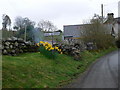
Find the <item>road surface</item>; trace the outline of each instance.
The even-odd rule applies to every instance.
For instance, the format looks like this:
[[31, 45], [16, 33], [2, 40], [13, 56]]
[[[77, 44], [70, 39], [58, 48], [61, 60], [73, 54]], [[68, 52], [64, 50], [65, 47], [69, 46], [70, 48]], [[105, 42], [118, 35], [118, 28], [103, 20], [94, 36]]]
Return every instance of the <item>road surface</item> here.
[[86, 71], [82, 76], [83, 77], [81, 77], [76, 80], [75, 80], [70, 84], [64, 87], [69, 88], [118, 88], [118, 57], [120, 54], [120, 50], [118, 54], [118, 51], [114, 51], [116, 52], [113, 52], [109, 54], [108, 54], [101, 58], [90, 67], [89, 70]]

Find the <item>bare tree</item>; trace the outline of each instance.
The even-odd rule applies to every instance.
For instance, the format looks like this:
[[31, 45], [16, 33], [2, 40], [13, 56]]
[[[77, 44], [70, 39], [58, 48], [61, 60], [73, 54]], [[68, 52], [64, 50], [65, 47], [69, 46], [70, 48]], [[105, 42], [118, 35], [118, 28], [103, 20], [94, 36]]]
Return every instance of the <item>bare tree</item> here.
[[41, 20], [40, 22], [39, 20], [38, 27], [40, 28], [44, 31], [48, 31], [46, 32], [52, 31], [52, 32], [58, 29], [56, 27], [51, 21], [45, 20]]
[[18, 29], [16, 30], [20, 30], [24, 28], [24, 18], [23, 18], [20, 16], [16, 17], [15, 20], [14, 27]]
[[3, 14], [2, 18], [3, 20], [2, 27], [3, 25], [2, 30], [7, 30], [7, 26], [9, 26], [9, 30], [10, 30], [11, 22], [11, 20], [9, 16], [5, 14]]

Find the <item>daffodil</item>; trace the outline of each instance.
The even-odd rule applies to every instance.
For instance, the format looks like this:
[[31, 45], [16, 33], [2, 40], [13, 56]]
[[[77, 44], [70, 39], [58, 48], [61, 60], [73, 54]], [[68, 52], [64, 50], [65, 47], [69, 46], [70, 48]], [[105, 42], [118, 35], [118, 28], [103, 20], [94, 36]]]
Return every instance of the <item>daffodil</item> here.
[[60, 54], [64, 54], [60, 51], [62, 50], [58, 48], [60, 47], [55, 46], [54, 48], [50, 43], [41, 41], [38, 43], [37, 42], [37, 46], [40, 46], [42, 44], [43, 45], [45, 49], [49, 51], [54, 50], [60, 53]]
[[63, 54], [61, 51], [60, 54]]
[[45, 42], [41, 41], [39, 42], [42, 44]]
[[44, 42], [43, 45], [44, 46], [45, 46]]
[[38, 42], [36, 45], [39, 46], [40, 46]]
[[58, 47], [55, 47], [55, 49], [58, 49]]
[[51, 48], [51, 50], [54, 50], [54, 48]]

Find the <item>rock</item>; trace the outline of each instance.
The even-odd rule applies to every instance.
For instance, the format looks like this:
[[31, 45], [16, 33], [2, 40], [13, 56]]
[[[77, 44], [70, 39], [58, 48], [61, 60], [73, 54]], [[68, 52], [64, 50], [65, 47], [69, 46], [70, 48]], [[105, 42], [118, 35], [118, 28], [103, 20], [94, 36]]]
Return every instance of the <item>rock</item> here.
[[38, 47], [34, 44], [33, 44], [29, 41], [30, 42], [25, 42], [21, 39], [18, 39], [14, 37], [12, 38], [10, 38], [6, 40], [2, 40], [2, 54], [5, 55], [12, 55], [13, 56], [17, 55], [21, 53], [30, 52], [34, 52], [38, 51]]
[[64, 54], [69, 55], [74, 57], [74, 60], [81, 60], [80, 52], [81, 50], [80, 49], [80, 45], [79, 44], [73, 45], [68, 45], [58, 44], [60, 45], [55, 44], [59, 47], [59, 50], [60, 48], [63, 53]]
[[3, 55], [7, 55], [8, 53], [6, 49], [3, 49], [2, 51]]
[[17, 38], [15, 37], [11, 37], [12, 40], [17, 40]]

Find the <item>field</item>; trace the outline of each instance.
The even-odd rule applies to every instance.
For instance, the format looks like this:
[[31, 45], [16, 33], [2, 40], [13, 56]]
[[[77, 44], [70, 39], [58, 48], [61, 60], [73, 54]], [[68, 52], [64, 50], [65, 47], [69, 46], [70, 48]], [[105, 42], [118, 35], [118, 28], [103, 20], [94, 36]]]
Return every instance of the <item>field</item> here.
[[98, 52], [90, 52], [86, 51], [82, 53], [82, 60], [78, 61], [73, 60], [73, 58], [72, 57], [61, 54], [58, 55], [56, 59], [49, 59], [44, 56], [40, 53], [28, 53], [22, 54], [18, 56], [3, 56], [2, 59], [2, 76], [3, 74], [2, 81], [2, 87], [5, 88], [51, 88], [60, 87], [72, 81], [73, 78], [77, 78], [77, 76], [85, 71], [90, 64], [98, 58], [116, 49], [117, 48], [111, 48], [107, 50], [102, 50]]

